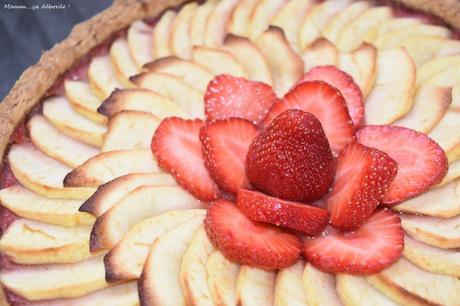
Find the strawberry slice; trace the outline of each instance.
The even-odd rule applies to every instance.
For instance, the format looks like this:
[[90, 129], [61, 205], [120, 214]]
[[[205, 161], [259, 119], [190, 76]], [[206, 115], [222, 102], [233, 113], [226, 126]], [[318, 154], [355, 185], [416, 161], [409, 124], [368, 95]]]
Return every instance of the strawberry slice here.
[[204, 164], [199, 137], [200, 128], [205, 124], [202, 120], [197, 119], [193, 120], [187, 120], [176, 117], [169, 117], [162, 121], [156, 130], [152, 140], [151, 147], [152, 151], [155, 156], [160, 167], [174, 176], [179, 185], [180, 185], [200, 200], [209, 201], [216, 199], [218, 191], [217, 187], [211, 178]]
[[349, 113], [355, 127], [361, 126], [364, 116], [363, 95], [358, 85], [354, 81], [352, 77], [343, 71], [338, 69], [334, 66], [319, 66], [313, 68], [300, 79], [297, 84], [307, 81], [320, 80], [326, 82], [339, 90], [343, 96], [345, 98]]
[[355, 231], [351, 232], [333, 233], [315, 238], [311, 238], [304, 241], [303, 254], [307, 261], [311, 263], [322, 271], [332, 273], [367, 274], [377, 273], [389, 266], [400, 258], [403, 247], [403, 238], [404, 236], [399, 216], [387, 209], [376, 211], [369, 220]]
[[367, 126], [360, 129], [357, 133], [358, 141], [366, 146], [375, 148], [386, 153], [398, 163], [398, 173], [385, 196], [383, 202], [389, 205], [393, 205], [405, 200], [416, 196], [424, 192], [431, 187], [439, 183], [446, 174], [448, 169], [448, 160], [446, 154], [440, 146], [426, 135], [404, 127], [381, 125], [383, 126]]
[[289, 266], [296, 262], [299, 258], [302, 245], [300, 239], [294, 235], [283, 232], [276, 227], [255, 222], [243, 215], [233, 203], [225, 200], [217, 200], [209, 206], [205, 222], [205, 228], [209, 238], [218, 249], [230, 260], [237, 263], [269, 270], [281, 269]]
[[337, 162], [336, 178], [332, 189], [327, 198], [326, 204], [331, 215], [331, 224], [339, 229], [349, 230], [357, 228], [368, 219], [383, 199], [384, 195], [397, 173], [397, 163], [385, 153], [375, 149], [366, 147], [358, 143], [351, 143], [340, 153]]
[[244, 78], [227, 75], [219, 75], [210, 82], [204, 97], [205, 101], [205, 113], [208, 121], [237, 117], [246, 119], [257, 125], [260, 124], [270, 108], [278, 99], [270, 86], [264, 83], [248, 80]]
[[237, 206], [246, 216], [255, 221], [265, 222], [295, 230], [300, 231], [305, 234], [310, 235], [317, 235], [324, 229], [328, 222], [329, 214], [327, 210], [318, 207], [296, 202], [284, 201], [275, 197], [271, 197], [259, 192], [242, 189], [238, 193], [237, 202]]
[[236, 194], [240, 188], [247, 188], [249, 185], [245, 172], [245, 162], [249, 146], [258, 133], [257, 127], [249, 121], [241, 118], [231, 118], [229, 119], [215, 121], [208, 124], [201, 129], [200, 136], [205, 165], [212, 177], [219, 187], [229, 192]]
[[299, 109], [311, 113], [317, 117], [321, 123], [332, 150], [337, 154], [349, 143], [354, 140], [354, 127], [344, 98], [337, 89], [322, 81], [308, 81], [298, 85], [285, 95], [282, 101], [275, 103], [272, 107], [264, 120], [264, 126], [267, 126], [270, 122], [284, 111], [288, 109]]

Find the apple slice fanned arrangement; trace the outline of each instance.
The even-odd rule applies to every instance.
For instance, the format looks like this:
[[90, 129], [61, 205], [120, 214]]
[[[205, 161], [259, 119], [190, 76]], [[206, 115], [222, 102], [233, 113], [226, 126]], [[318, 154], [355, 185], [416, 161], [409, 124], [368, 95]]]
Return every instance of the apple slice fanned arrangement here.
[[2, 174], [1, 187], [0, 281], [11, 305], [287, 305], [457, 305], [460, 298], [460, 232], [460, 98], [459, 91], [460, 45], [451, 30], [410, 13], [398, 18], [394, 8], [365, 1], [334, 0], [324, 1], [302, 0], [210, 0], [200, 4], [192, 2], [179, 9], [165, 10], [154, 25], [138, 20], [64, 79], [61, 92], [44, 100], [42, 108], [14, 133]]

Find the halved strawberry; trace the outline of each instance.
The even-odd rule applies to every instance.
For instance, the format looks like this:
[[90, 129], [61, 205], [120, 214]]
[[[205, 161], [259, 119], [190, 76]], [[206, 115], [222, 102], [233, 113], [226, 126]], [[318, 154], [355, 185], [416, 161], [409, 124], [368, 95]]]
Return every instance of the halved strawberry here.
[[322, 271], [332, 273], [367, 274], [377, 273], [389, 266], [400, 258], [402, 252], [404, 236], [399, 216], [387, 209], [383, 209], [374, 213], [369, 220], [355, 231], [349, 232], [329, 233], [328, 235], [304, 240], [303, 254], [307, 261], [311, 263]]
[[336, 178], [332, 190], [328, 195], [326, 204], [331, 215], [331, 224], [336, 227], [345, 230], [350, 230], [358, 227], [367, 220], [381, 202], [390, 184], [396, 175], [398, 170], [396, 162], [386, 154], [376, 149], [366, 147], [356, 142], [348, 145], [340, 154], [337, 160]]
[[245, 265], [271, 270], [281, 269], [290, 266], [298, 260], [302, 245], [301, 240], [294, 235], [283, 232], [276, 227], [255, 222], [243, 215], [233, 203], [225, 200], [217, 200], [209, 206], [205, 222], [205, 228], [209, 238], [218, 249], [223, 253], [225, 257], [234, 262]]
[[351, 76], [334, 66], [318, 66], [313, 68], [300, 79], [297, 83], [297, 85], [306, 81], [321, 80], [326, 82], [339, 90], [343, 96], [345, 98], [349, 113], [355, 127], [355, 128], [360, 126], [364, 117], [363, 95], [358, 85], [356, 84]]
[[298, 85], [289, 91], [285, 96], [282, 101], [275, 103], [270, 110], [263, 122], [265, 127], [269, 124], [279, 115], [286, 110], [291, 109], [299, 109], [311, 113], [317, 117], [321, 123], [332, 150], [337, 154], [349, 143], [354, 140], [354, 129], [345, 100], [341, 93], [335, 88], [323, 81], [309, 81]]
[[440, 146], [426, 135], [404, 127], [381, 125], [383, 126], [367, 126], [360, 129], [357, 133], [357, 137], [359, 142], [366, 146], [375, 148], [386, 153], [398, 163], [398, 173], [385, 196], [383, 202], [389, 205], [395, 204], [418, 195], [440, 182], [447, 172], [448, 168], [448, 160], [446, 154]]
[[245, 162], [249, 146], [258, 133], [257, 127], [249, 121], [241, 118], [232, 118], [224, 120], [220, 120], [209, 123], [201, 129], [200, 136], [205, 165], [211, 176], [219, 187], [229, 192], [236, 194], [239, 188], [245, 188], [249, 186], [245, 171]]
[[257, 125], [260, 124], [270, 108], [278, 99], [270, 86], [264, 83], [248, 80], [244, 78], [227, 75], [219, 75], [210, 82], [204, 97], [205, 101], [205, 113], [208, 121], [237, 117], [246, 119]]
[[155, 156], [160, 167], [173, 175], [178, 183], [199, 199], [206, 201], [210, 201], [217, 198], [218, 191], [217, 187], [211, 178], [204, 164], [199, 136], [200, 129], [204, 125], [203, 121], [198, 119], [192, 120], [187, 120], [175, 117], [169, 117], [162, 121], [156, 130], [152, 139], [151, 147], [152, 151]]
[[324, 229], [328, 222], [329, 214], [327, 210], [318, 207], [297, 202], [284, 201], [280, 199], [266, 195], [262, 193], [245, 189], [241, 189], [238, 193], [237, 202], [237, 206], [246, 216], [255, 221], [264, 222], [296, 230], [308, 235], [317, 235]]

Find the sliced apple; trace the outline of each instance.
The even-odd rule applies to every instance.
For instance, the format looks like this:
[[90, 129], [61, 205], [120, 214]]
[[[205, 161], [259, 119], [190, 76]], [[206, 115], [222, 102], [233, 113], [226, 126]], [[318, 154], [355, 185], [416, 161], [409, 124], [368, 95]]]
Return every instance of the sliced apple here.
[[259, 306], [273, 305], [275, 284], [276, 272], [272, 271], [268, 271], [248, 266], [240, 266], [236, 284], [236, 295], [237, 305], [246, 306], [254, 306], [261, 305]]
[[98, 111], [107, 116], [111, 117], [124, 110], [130, 110], [146, 112], [158, 117], [163, 118], [171, 116], [176, 116], [184, 118], [188, 118], [189, 117], [184, 110], [181, 109], [176, 103], [161, 95], [146, 89], [136, 88], [138, 89], [127, 89], [114, 91], [106, 101], [99, 107]]
[[257, 40], [256, 44], [265, 56], [271, 71], [274, 84], [274, 90], [277, 95], [281, 97], [298, 81], [303, 74], [304, 64], [299, 55], [291, 48], [284, 35], [282, 30], [276, 27], [270, 26]]
[[336, 277], [336, 285], [337, 291], [344, 305], [349, 306], [355, 305], [366, 306], [372, 306], [376, 305], [383, 306], [397, 306], [398, 304], [393, 301], [385, 295], [383, 294], [367, 281], [365, 277], [351, 275], [349, 274], [338, 274]]
[[67, 226], [92, 225], [96, 218], [85, 212], [79, 212], [78, 210], [83, 200], [63, 199], [55, 199], [44, 197], [29, 190], [19, 185], [14, 185], [0, 190], [0, 201], [2, 205], [20, 217], [52, 224]]
[[410, 215], [402, 215], [401, 220], [403, 229], [413, 238], [421, 242], [440, 248], [447, 249], [460, 247], [460, 215], [449, 219]]
[[145, 219], [156, 216], [171, 210], [203, 208], [203, 204], [190, 195], [188, 192], [177, 186], [141, 186], [132, 191], [101, 216], [97, 218], [91, 234], [90, 247], [92, 252], [111, 249], [135, 224]]
[[248, 37], [250, 29], [251, 17], [255, 8], [258, 4], [260, 0], [241, 0], [235, 7], [230, 18], [228, 22], [228, 32], [242, 37]]
[[172, 51], [170, 49], [170, 43], [171, 27], [172, 23], [176, 16], [176, 12], [172, 10], [166, 10], [162, 15], [157, 23], [153, 29], [152, 35], [153, 47], [153, 53], [154, 59], [165, 57], [172, 55]]
[[139, 70], [147, 63], [151, 62], [153, 59], [153, 48], [152, 27], [142, 21], [138, 20], [132, 23], [127, 32], [127, 38], [129, 51], [130, 55], [134, 62], [137, 66]]
[[168, 231], [177, 227], [181, 224], [197, 216], [204, 216], [207, 211], [199, 209], [186, 209], [182, 210], [174, 210], [146, 219], [134, 225], [123, 237], [105, 257], [104, 261], [106, 269], [106, 277], [109, 282], [118, 281], [124, 281], [132, 279], [137, 279], [140, 275], [151, 246], [156, 239]]
[[264, 33], [268, 28], [273, 17], [280, 11], [282, 7], [289, 2], [286, 0], [260, 0], [255, 7], [251, 15], [250, 24], [248, 30], [248, 36], [252, 41], [256, 41], [262, 33]]
[[306, 297], [307, 303], [308, 305], [329, 306], [339, 306], [343, 305], [339, 297], [335, 287], [335, 278], [333, 274], [325, 273], [319, 270], [314, 267], [309, 263], [307, 263], [304, 270], [302, 278], [303, 286]]
[[[351, 53], [351, 58], [356, 66], [359, 73], [360, 77], [357, 81], [362, 91], [364, 97], [366, 98], [373, 88], [377, 73], [377, 60], [378, 52], [376, 47], [368, 43], [364, 43]], [[341, 62], [341, 68], [345, 68], [344, 66]]]
[[133, 86], [129, 79], [132, 76], [138, 74], [140, 70], [131, 57], [129, 49], [128, 42], [126, 38], [122, 37], [115, 40], [111, 45], [109, 54], [112, 66], [115, 76], [120, 83], [125, 87], [131, 87]]
[[122, 150], [106, 152], [103, 152], [95, 156], [70, 172], [65, 176], [64, 183], [65, 186], [73, 187], [80, 186], [89, 186], [96, 187], [113, 179], [130, 173], [161, 173], [153, 154], [150, 149], [139, 150]]
[[365, 116], [367, 124], [390, 124], [406, 115], [412, 108], [415, 83], [416, 68], [410, 57], [404, 49], [398, 48], [379, 52], [377, 59], [377, 76], [372, 90], [366, 100], [365, 107]]
[[108, 97], [113, 90], [117, 88], [125, 88], [117, 79], [109, 57], [109, 55], [102, 56], [94, 57], [91, 62], [88, 69], [88, 76], [90, 87], [93, 92], [99, 99], [103, 100]]
[[380, 49], [387, 49], [396, 47], [400, 43], [406, 39], [412, 36], [424, 35], [429, 36], [435, 36], [440, 37], [447, 38], [451, 35], [451, 31], [447, 27], [425, 24], [417, 24], [410, 26], [388, 32], [380, 38], [376, 45]]
[[107, 130], [105, 126], [97, 124], [85, 118], [74, 112], [66, 98], [62, 97], [53, 97], [47, 99], [43, 104], [43, 116], [61, 132], [79, 141], [98, 147], [102, 145], [103, 136]]
[[401, 259], [388, 268], [377, 274], [367, 277], [368, 281], [386, 295], [390, 297], [396, 302], [405, 305], [455, 305], [460, 299], [460, 280], [455, 277], [437, 274], [422, 270], [402, 257]]
[[177, 186], [175, 179], [171, 175], [164, 173], [133, 173], [118, 177], [98, 187], [96, 192], [87, 200], [82, 204], [79, 210], [83, 212], [87, 212], [97, 217], [101, 215], [108, 210], [137, 187], [150, 185], [165, 186]]
[[198, 118], [204, 118], [204, 105], [202, 93], [189, 85], [179, 77], [164, 73], [150, 72], [145, 72], [133, 78], [132, 80], [138, 87], [151, 90], [169, 99], [177, 104], [181, 108], [186, 111], [191, 117]]
[[452, 39], [448, 39], [444, 40], [440, 48], [436, 53], [436, 57], [438, 57], [449, 56], [458, 54], [460, 51], [460, 41], [454, 38], [450, 38]]
[[63, 180], [66, 175], [71, 169], [63, 164], [47, 156], [31, 145], [25, 144], [20, 145], [13, 145], [8, 154], [8, 163], [15, 177], [20, 184], [37, 193], [43, 196], [51, 198], [78, 199], [85, 200], [94, 193], [95, 188], [69, 188], [63, 186]]
[[450, 56], [446, 56], [433, 58], [425, 63], [421, 66], [417, 68], [417, 77], [416, 82], [417, 86], [419, 86], [427, 81], [432, 77], [438, 73], [448, 68], [453, 67], [460, 66], [460, 55], [452, 55]]
[[227, 24], [229, 20], [233, 10], [237, 4], [239, 0], [220, 0], [215, 6], [209, 15], [207, 19], [204, 34], [204, 45], [211, 47], [220, 47], [227, 32]]
[[302, 277], [305, 265], [305, 264], [301, 259], [298, 262], [291, 266], [287, 268], [280, 270], [277, 274], [275, 283], [274, 300], [274, 305], [281, 306], [298, 306], [307, 305], [306, 294], [304, 291], [302, 283]]
[[180, 282], [180, 272], [181, 262], [188, 245], [197, 228], [202, 224], [205, 216], [198, 216], [188, 221], [169, 231], [157, 239], [153, 244], [151, 248], [138, 283], [139, 285], [139, 296], [142, 305], [185, 305], [185, 301]]
[[245, 69], [248, 75], [249, 79], [262, 82], [271, 85], [273, 84], [271, 73], [267, 62], [263, 54], [249, 39], [231, 34], [227, 34], [224, 40], [224, 47]]
[[102, 257], [97, 257], [78, 263], [53, 265], [27, 266], [10, 271], [0, 271], [0, 281], [5, 288], [20, 296], [32, 301], [47, 299], [65, 298], [78, 297], [107, 287], [103, 262]]
[[217, 1], [210, 0], [212, 1], [207, 1], [202, 4], [198, 6], [192, 18], [190, 25], [190, 42], [191, 46], [198, 45], [205, 45], [204, 37], [206, 29], [206, 23], [209, 16], [213, 10], [217, 3]]
[[179, 57], [187, 59], [191, 57], [191, 45], [189, 32], [192, 19], [197, 7], [198, 6], [196, 2], [189, 2], [183, 6], [177, 14], [173, 21], [171, 25], [170, 47], [171, 53]]
[[441, 186], [445, 185], [455, 180], [460, 177], [460, 161], [456, 161], [449, 163], [449, 168], [447, 173], [441, 182], [437, 185], [438, 187]]
[[4, 254], [8, 255], [9, 259], [18, 264], [50, 264], [73, 263], [87, 259], [92, 255], [89, 251], [89, 237], [91, 230], [91, 226], [65, 227], [24, 219], [17, 219], [4, 231], [0, 241], [0, 249]]
[[429, 134], [429, 137], [436, 141], [443, 149], [446, 153], [450, 163], [451, 162], [458, 160], [460, 156], [460, 111], [448, 109], [442, 118]]
[[100, 151], [128, 150], [139, 149], [149, 149], [153, 135], [160, 122], [160, 118], [145, 112], [137, 111], [123, 111], [110, 118], [108, 126], [108, 131], [104, 138], [104, 143]]
[[194, 46], [193, 48], [192, 55], [193, 61], [202, 66], [206, 68], [210, 71], [215, 75], [224, 74], [229, 74], [234, 76], [245, 77], [247, 74], [245, 70], [237, 60], [228, 52], [224, 50], [215, 48], [199, 46]]
[[94, 122], [101, 125], [105, 125], [107, 121], [107, 118], [97, 112], [97, 108], [102, 104], [101, 100], [96, 96], [92, 92], [88, 83], [83, 81], [64, 80], [64, 88], [66, 97], [75, 111], [76, 112]]
[[415, 25], [422, 23], [420, 19], [412, 17], [408, 17], [404, 18], [393, 18], [386, 20], [382, 22], [377, 26], [369, 29], [365, 36], [365, 40], [374, 44], [375, 45], [379, 44], [384, 36], [389, 32], [406, 28]]
[[460, 80], [459, 65], [452, 65], [438, 71], [432, 74], [424, 83], [440, 86], [452, 86], [452, 103], [451, 108], [458, 111], [460, 110], [460, 88], [458, 85]]
[[240, 266], [226, 259], [220, 251], [216, 251], [209, 256], [206, 264], [206, 268], [208, 275], [208, 287], [213, 300], [216, 305], [228, 306], [232, 306], [236, 305], [235, 297], [236, 295], [236, 282]]
[[187, 305], [206, 305], [213, 306], [214, 304], [210, 292], [208, 288], [207, 279], [206, 263], [209, 257], [215, 250], [214, 246], [209, 239], [203, 225], [201, 225], [194, 234], [183, 256], [180, 269], [180, 281], [185, 301]]
[[323, 66], [328, 65], [339, 66], [339, 52], [335, 46], [328, 40], [324, 38], [319, 38], [314, 41], [303, 51], [302, 56], [304, 64], [304, 71], [307, 72], [311, 69], [317, 66]]

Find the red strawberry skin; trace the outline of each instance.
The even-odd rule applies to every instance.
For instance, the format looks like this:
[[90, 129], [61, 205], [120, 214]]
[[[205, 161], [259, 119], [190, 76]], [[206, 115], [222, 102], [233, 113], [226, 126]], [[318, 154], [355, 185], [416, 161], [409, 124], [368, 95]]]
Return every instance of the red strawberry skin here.
[[296, 86], [287, 93], [282, 101], [275, 103], [272, 107], [264, 120], [263, 125], [266, 126], [276, 118], [280, 114], [286, 110], [291, 109], [299, 109], [311, 113], [317, 117], [321, 123], [330, 145], [333, 152], [337, 154], [349, 143], [354, 140], [354, 129], [352, 121], [350, 117], [345, 99], [338, 90], [325, 82], [321, 81], [307, 81]]
[[398, 171], [397, 163], [386, 154], [376, 149], [366, 147], [358, 143], [351, 143], [339, 155], [337, 162], [336, 178], [332, 190], [328, 195], [326, 204], [331, 215], [331, 224], [334, 226], [343, 230], [350, 230], [355, 229], [365, 222], [369, 218], [380, 203]]
[[358, 142], [369, 147], [375, 148], [386, 153], [398, 163], [398, 173], [385, 196], [383, 202], [388, 205], [393, 205], [418, 195], [424, 192], [441, 181], [446, 174], [448, 169], [448, 160], [446, 155], [442, 148], [434, 141], [424, 134], [403, 127], [382, 125], [378, 126], [374, 125], [361, 128], [357, 133]]
[[203, 121], [198, 119], [192, 120], [187, 120], [176, 117], [169, 117], [162, 121], [155, 132], [151, 144], [151, 148], [160, 167], [174, 176], [179, 185], [180, 185], [200, 200], [209, 201], [216, 199], [218, 195], [218, 191], [217, 187], [211, 178], [204, 164], [199, 136], [200, 130], [204, 125]]
[[303, 254], [306, 260], [322, 271], [330, 273], [344, 273], [362, 275], [378, 273], [395, 262], [401, 257], [404, 235], [399, 216], [387, 209], [376, 211], [369, 220], [355, 231], [351, 232], [345, 232], [331, 233], [327, 235], [304, 240]]
[[294, 201], [309, 202], [319, 199], [329, 190], [334, 178], [334, 159], [327, 139], [319, 121], [314, 115], [300, 110], [292, 109], [284, 112], [278, 117], [258, 135], [249, 148], [246, 163], [246, 173], [250, 183], [254, 188], [276, 197], [287, 200]]
[[307, 81], [320, 80], [326, 82], [339, 90], [345, 99], [348, 109], [348, 111], [355, 127], [359, 127], [361, 125], [364, 118], [364, 114], [363, 95], [358, 85], [354, 81], [352, 77], [346, 73], [338, 69], [334, 66], [318, 66], [313, 68], [300, 79], [297, 84], [299, 84]]
[[225, 119], [233, 117], [245, 118], [258, 126], [266, 115], [269, 109], [278, 99], [270, 86], [264, 83], [248, 80], [244, 78], [227, 75], [219, 75], [210, 82], [204, 97], [205, 103], [205, 113], [208, 121]]
[[285, 268], [295, 263], [299, 258], [302, 246], [301, 240], [294, 235], [286, 233], [275, 227], [254, 222], [241, 213], [233, 203], [225, 200], [217, 200], [209, 206], [205, 222], [205, 228], [209, 238], [212, 242], [224, 255], [228, 259], [236, 263], [243, 265], [247, 265], [268, 270], [273, 270]]
[[220, 188], [235, 195], [240, 188], [247, 188], [249, 184], [246, 177], [245, 168], [246, 156], [250, 145], [257, 134], [258, 130], [256, 126], [248, 120], [239, 118], [228, 119], [211, 122], [201, 128], [200, 137], [205, 164], [211, 176]]
[[268, 196], [262, 193], [255, 191], [241, 189], [238, 194], [237, 201], [237, 205], [241, 212], [254, 221], [264, 222], [302, 232], [307, 235], [317, 235], [324, 229], [328, 222], [329, 214], [327, 210], [314, 206], [296, 202], [291, 202]]

